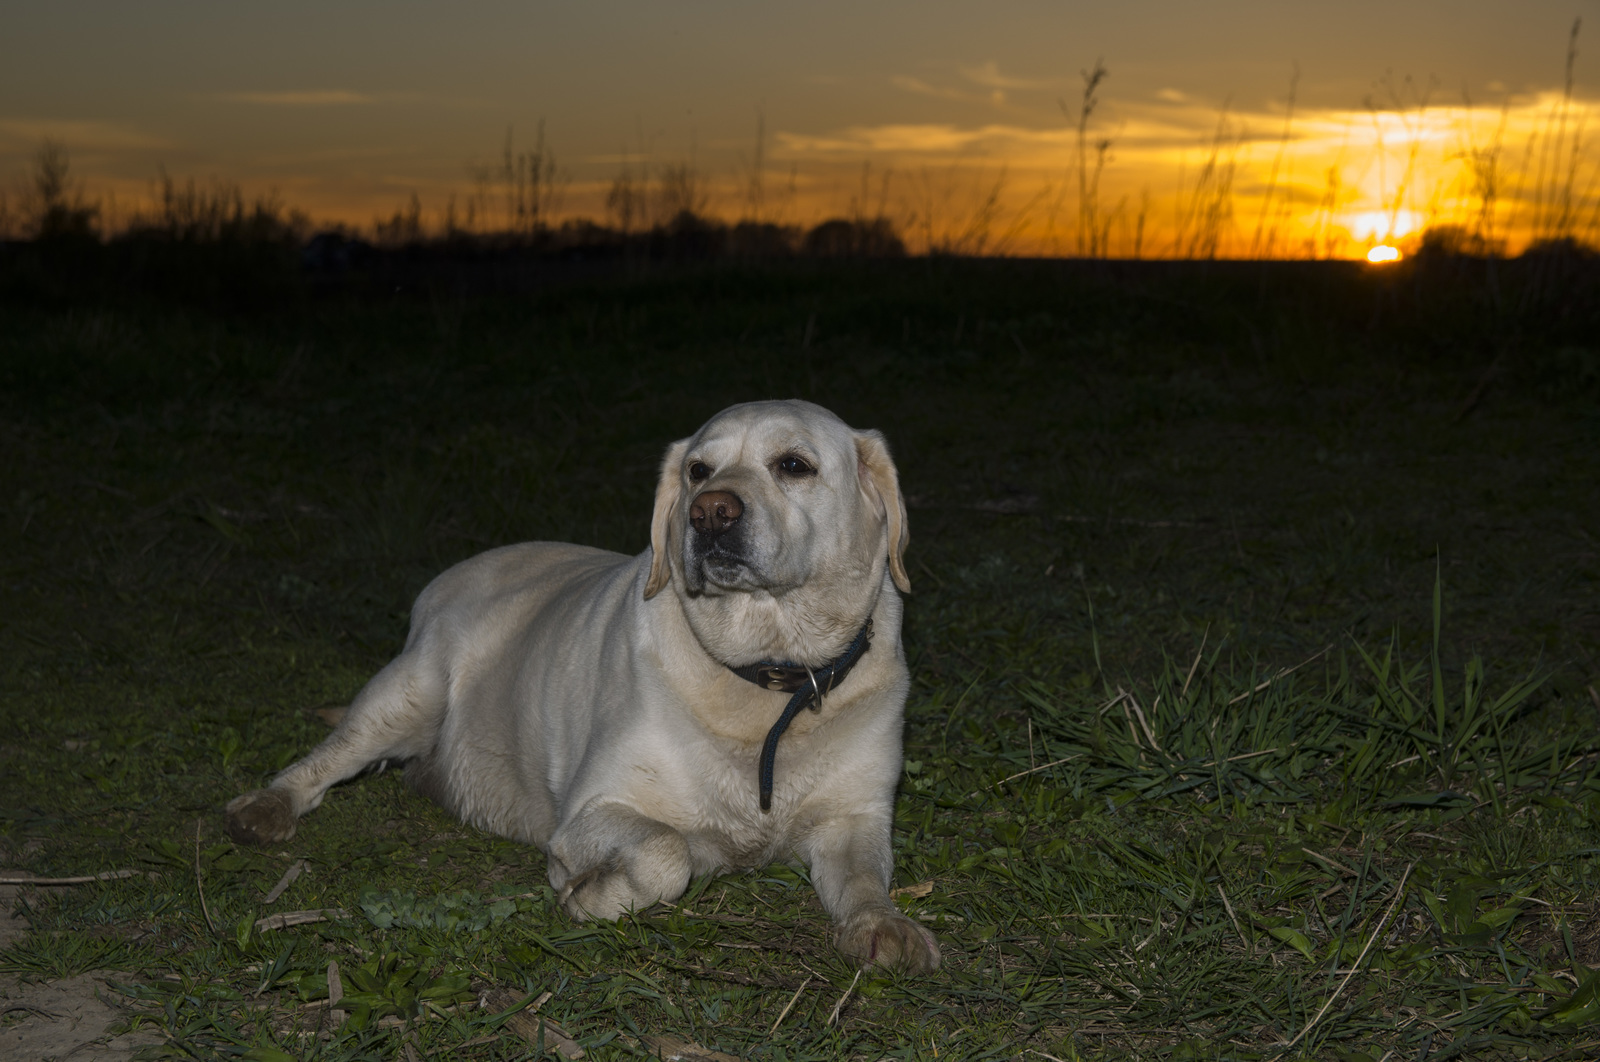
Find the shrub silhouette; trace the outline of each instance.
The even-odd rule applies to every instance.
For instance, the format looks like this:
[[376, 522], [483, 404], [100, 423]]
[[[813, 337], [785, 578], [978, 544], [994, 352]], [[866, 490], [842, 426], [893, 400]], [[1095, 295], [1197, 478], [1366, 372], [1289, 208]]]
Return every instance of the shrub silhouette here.
[[802, 247], [808, 256], [828, 258], [855, 257], [905, 257], [906, 248], [889, 219], [880, 217], [869, 221], [864, 219], [831, 219], [821, 223], [807, 233]]
[[33, 217], [30, 227], [36, 238], [43, 240], [75, 239], [80, 240], [97, 238], [100, 206], [88, 201], [81, 190], [70, 180], [70, 162], [68, 154], [62, 144], [46, 139], [35, 156], [28, 197]]

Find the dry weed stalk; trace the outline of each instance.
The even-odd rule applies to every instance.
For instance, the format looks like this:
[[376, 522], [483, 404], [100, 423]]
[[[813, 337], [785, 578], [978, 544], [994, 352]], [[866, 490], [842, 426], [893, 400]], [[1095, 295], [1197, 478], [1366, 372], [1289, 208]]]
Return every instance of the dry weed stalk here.
[[507, 229], [512, 233], [523, 238], [535, 236], [545, 229], [557, 207], [558, 177], [555, 155], [545, 141], [545, 124], [542, 118], [538, 124], [535, 145], [532, 151], [517, 152], [514, 147], [512, 128], [507, 129], [499, 175], [504, 191]]
[[1291, 138], [1300, 72], [1299, 64], [1295, 62], [1292, 72], [1283, 125], [1280, 135], [1278, 149], [1273, 160], [1266, 191], [1263, 197], [1252, 245], [1252, 258], [1270, 258], [1277, 241], [1279, 229], [1275, 222], [1269, 230], [1268, 219], [1278, 188], [1279, 177]]
[[1229, 118], [1228, 111], [1231, 101], [1225, 101], [1218, 114], [1218, 120], [1208, 147], [1208, 155], [1185, 202], [1180, 171], [1179, 217], [1173, 246], [1175, 257], [1214, 259], [1218, 257], [1233, 219], [1233, 182], [1237, 166], [1237, 157], [1243, 134]]
[[756, 112], [757, 121], [754, 151], [746, 184], [745, 207], [743, 220], [759, 224], [766, 220], [766, 200], [764, 179], [766, 132], [764, 107], [757, 107]]
[[1574, 234], [1575, 212], [1574, 192], [1581, 155], [1582, 121], [1578, 122], [1568, 140], [1568, 126], [1571, 115], [1578, 38], [1581, 27], [1581, 18], [1575, 18], [1569, 33], [1562, 95], [1547, 123], [1547, 132], [1539, 155], [1538, 176], [1535, 192], [1535, 216], [1533, 238], [1537, 241], [1552, 241], [1571, 238]]
[[[1080, 71], [1084, 85], [1078, 108], [1076, 124], [1077, 134], [1076, 160], [1077, 164], [1078, 212], [1076, 235], [1076, 247], [1079, 257], [1104, 257], [1105, 251], [1098, 199], [1099, 184], [1112, 142], [1109, 138], [1102, 138], [1095, 143], [1095, 163], [1092, 181], [1089, 175], [1088, 131], [1090, 120], [1099, 102], [1098, 89], [1110, 72], [1103, 66], [1103, 58], [1097, 58], [1092, 69]], [[1064, 99], [1059, 104], [1064, 114], [1072, 116]]]

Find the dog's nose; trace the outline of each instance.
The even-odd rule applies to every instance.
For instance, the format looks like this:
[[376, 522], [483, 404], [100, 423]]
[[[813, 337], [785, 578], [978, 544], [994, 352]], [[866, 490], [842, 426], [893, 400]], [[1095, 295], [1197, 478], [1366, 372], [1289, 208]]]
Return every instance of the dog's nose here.
[[726, 491], [708, 491], [700, 494], [691, 502], [690, 517], [692, 526], [700, 533], [719, 534], [726, 531], [738, 521], [743, 511], [743, 502], [735, 495]]

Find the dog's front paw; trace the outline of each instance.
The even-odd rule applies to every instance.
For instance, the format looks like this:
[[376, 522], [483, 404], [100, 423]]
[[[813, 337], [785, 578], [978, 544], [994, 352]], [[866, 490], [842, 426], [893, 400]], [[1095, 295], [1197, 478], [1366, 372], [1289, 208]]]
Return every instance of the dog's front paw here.
[[565, 910], [576, 920], [599, 919], [614, 920], [631, 911], [642, 911], [662, 900], [676, 900], [687, 888], [692, 871], [688, 842], [679, 832], [624, 805], [592, 804], [559, 828], [548, 849], [550, 882]]
[[674, 899], [682, 894], [688, 876], [685, 872], [683, 882], [672, 881], [663, 885], [655, 875], [640, 875], [638, 863], [614, 858], [601, 865], [571, 878], [558, 891], [558, 899], [571, 918], [579, 922], [593, 919], [616, 920], [633, 911], [642, 911], [665, 899]]
[[834, 942], [841, 952], [864, 965], [902, 968], [911, 974], [926, 974], [938, 968], [941, 956], [937, 940], [931, 932], [897, 911], [890, 909], [876, 909], [858, 915], [834, 929]]
[[580, 922], [592, 919], [615, 920], [628, 910], [625, 901], [626, 883], [613, 861], [609, 865], [591, 868], [568, 879], [558, 892], [557, 899], [570, 917]]
[[225, 807], [225, 824], [228, 834], [235, 842], [259, 846], [285, 841], [293, 837], [296, 829], [296, 819], [289, 797], [280, 790], [268, 788], [247, 793], [234, 799]]

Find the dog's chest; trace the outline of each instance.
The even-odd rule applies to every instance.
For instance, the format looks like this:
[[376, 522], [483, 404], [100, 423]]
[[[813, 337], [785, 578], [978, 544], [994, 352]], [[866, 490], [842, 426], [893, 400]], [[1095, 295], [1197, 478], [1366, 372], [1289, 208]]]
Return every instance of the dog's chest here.
[[708, 734], [669, 761], [635, 773], [638, 787], [632, 801], [649, 815], [667, 823], [688, 838], [697, 871], [762, 865], [793, 852], [796, 812], [824, 782], [829, 760], [817, 754], [811, 734], [786, 735], [777, 754], [778, 769], [772, 808], [761, 810], [758, 765], [760, 743], [731, 740]]
[[789, 835], [792, 818], [788, 808], [776, 808], [767, 812], [761, 812], [753, 771], [746, 784], [744, 778], [730, 779], [731, 784], [701, 788], [690, 801], [680, 804], [674, 825], [688, 841], [697, 874], [714, 870], [759, 866], [788, 855], [794, 846]]

